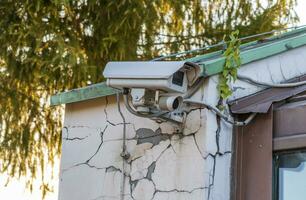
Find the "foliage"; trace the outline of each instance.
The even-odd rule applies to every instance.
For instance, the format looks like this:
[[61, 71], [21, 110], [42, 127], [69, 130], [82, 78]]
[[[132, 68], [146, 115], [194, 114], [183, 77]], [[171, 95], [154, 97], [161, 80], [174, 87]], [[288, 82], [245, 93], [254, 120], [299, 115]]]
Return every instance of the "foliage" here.
[[[224, 34], [228, 35], [234, 30], [239, 29], [241, 36], [249, 35], [284, 27], [288, 24], [297, 20], [293, 10], [295, 0], [197, 0], [122, 0], [118, 1], [108, 0], [2, 0], [0, 4], [0, 115], [0, 171], [8, 174], [12, 177], [27, 176], [30, 188], [38, 173], [44, 174], [44, 167], [47, 162], [52, 162], [60, 152], [61, 137], [60, 132], [62, 113], [62, 108], [49, 107], [49, 97], [56, 92], [83, 86], [103, 80], [101, 72], [106, 62], [110, 60], [125, 60], [148, 59], [167, 53], [171, 53], [203, 46], [221, 41]], [[47, 191], [48, 187], [44, 184], [43, 191]]]
[[234, 32], [229, 36], [230, 40], [227, 45], [228, 45], [223, 55], [225, 56], [225, 62], [223, 70], [219, 77], [219, 83], [218, 88], [222, 99], [226, 99], [228, 97], [232, 94], [232, 91], [229, 85], [228, 86], [229, 82], [234, 81], [237, 79], [237, 70], [240, 66], [241, 65], [240, 52], [240, 43], [241, 43], [239, 39], [239, 32], [238, 30]]

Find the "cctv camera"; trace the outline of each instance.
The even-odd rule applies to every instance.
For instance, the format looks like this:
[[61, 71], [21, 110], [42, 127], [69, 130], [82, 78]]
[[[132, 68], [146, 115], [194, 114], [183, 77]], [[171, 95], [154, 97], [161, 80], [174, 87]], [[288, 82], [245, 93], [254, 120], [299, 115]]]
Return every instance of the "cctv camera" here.
[[183, 100], [182, 96], [172, 96], [166, 97], [168, 96], [163, 96], [159, 98], [158, 107], [159, 105], [160, 110], [164, 110], [173, 111], [179, 108], [180, 107], [181, 107]]
[[[126, 99], [126, 105], [130, 106], [129, 102], [130, 100], [133, 106], [129, 110], [136, 114], [144, 116], [156, 116], [160, 113], [159, 118], [163, 116], [167, 115], [167, 118], [171, 118], [172, 114], [178, 111], [181, 107], [183, 103], [183, 97], [198, 79], [200, 74], [200, 67], [196, 64], [190, 62], [172, 61], [146, 62], [109, 62], [106, 66], [103, 75], [107, 80], [106, 82], [108, 86], [127, 91], [125, 95], [129, 95]], [[175, 120], [177, 122], [177, 116]]]
[[162, 62], [110, 62], [107, 64], [103, 73], [104, 77], [107, 78], [107, 85], [111, 87], [122, 89], [123, 88], [144, 88], [154, 90], [159, 90], [167, 92], [171, 92], [186, 93], [188, 86], [192, 85], [197, 78], [200, 72], [199, 66], [193, 63], [187, 62], [178, 62], [164, 61]]

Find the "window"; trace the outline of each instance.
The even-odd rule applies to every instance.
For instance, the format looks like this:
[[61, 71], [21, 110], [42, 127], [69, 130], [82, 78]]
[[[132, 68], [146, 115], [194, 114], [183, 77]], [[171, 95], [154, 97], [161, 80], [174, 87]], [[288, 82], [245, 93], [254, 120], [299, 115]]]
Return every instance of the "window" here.
[[277, 200], [304, 200], [306, 196], [306, 150], [299, 150], [299, 151], [280, 153], [275, 154], [274, 158], [275, 186], [274, 190], [276, 195], [274, 199]]

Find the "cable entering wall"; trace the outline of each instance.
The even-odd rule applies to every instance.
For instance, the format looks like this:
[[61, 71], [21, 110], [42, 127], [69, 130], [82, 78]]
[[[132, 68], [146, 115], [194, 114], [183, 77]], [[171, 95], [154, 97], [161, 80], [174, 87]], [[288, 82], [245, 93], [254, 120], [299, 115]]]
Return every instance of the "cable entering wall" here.
[[297, 82], [291, 83], [271, 83], [263, 82], [256, 80], [253, 79], [249, 77], [241, 75], [237, 75], [237, 78], [242, 81], [244, 81], [250, 83], [254, 85], [257, 85], [266, 87], [283, 88], [295, 87], [299, 86], [306, 85], [306, 81]]
[[198, 101], [189, 99], [185, 99], [184, 101], [185, 103], [189, 103], [199, 105], [204, 107], [212, 111], [217, 115], [221, 117], [226, 122], [235, 126], [245, 126], [249, 124], [255, 117], [257, 113], [253, 113], [249, 115], [249, 116], [246, 120], [242, 121], [235, 121], [228, 116], [224, 114], [218, 109], [213, 106], [212, 106], [201, 101]]
[[122, 146], [122, 150], [121, 157], [123, 158], [122, 165], [122, 180], [120, 190], [120, 199], [123, 200], [124, 200], [125, 182], [125, 167], [126, 161], [130, 156], [131, 155], [127, 152], [126, 139], [126, 120], [121, 110], [120, 103], [120, 94], [118, 91], [116, 94], [116, 98], [118, 110], [122, 119], [123, 123], [123, 133]]

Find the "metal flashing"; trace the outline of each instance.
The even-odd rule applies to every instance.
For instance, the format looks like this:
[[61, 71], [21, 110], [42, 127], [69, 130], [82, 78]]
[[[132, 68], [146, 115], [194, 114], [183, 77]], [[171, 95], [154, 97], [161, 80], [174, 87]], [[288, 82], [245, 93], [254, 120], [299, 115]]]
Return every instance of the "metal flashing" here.
[[[275, 55], [282, 53], [286, 51], [306, 45], [306, 34], [302, 34], [304, 35], [297, 36], [293, 38], [290, 38], [273, 43], [248, 50], [244, 51], [241, 52], [241, 64], [243, 65]], [[203, 74], [201, 74], [205, 77], [211, 76], [220, 73], [223, 69], [223, 67], [225, 63], [225, 57], [221, 57], [216, 59], [208, 61], [205, 61], [201, 63], [197, 63], [203, 68]]]
[[104, 82], [82, 88], [76, 89], [61, 93], [51, 96], [51, 98], [50, 102], [51, 106], [57, 106], [55, 105], [65, 104], [82, 101], [96, 98], [106, 96], [117, 94], [115, 93], [118, 92], [114, 89], [106, 86], [105, 82]]
[[[241, 48], [240, 46], [241, 51], [248, 49], [261, 47], [261, 46], [270, 44], [274, 42], [297, 36], [306, 33], [306, 27], [302, 28], [295, 29], [291, 31], [283, 33], [279, 35], [273, 36], [266, 39], [253, 41], [247, 43], [241, 44]], [[207, 54], [196, 56], [192, 58], [187, 59], [188, 61], [193, 62], [202, 62], [211, 60], [219, 58], [223, 56], [223, 50], [219, 50], [219, 51], [212, 52]]]
[[[263, 41], [257, 41], [248, 43], [241, 46], [241, 55], [242, 65], [282, 53], [291, 49], [300, 47], [306, 44], [306, 28], [302, 28], [285, 33], [278, 36], [275, 36]], [[81, 101], [115, 94], [116, 91], [114, 89], [107, 87], [105, 83], [99, 83], [87, 87], [76, 89], [69, 91], [57, 94], [52, 96], [50, 104], [53, 106]], [[223, 69], [225, 59], [222, 54], [222, 50], [201, 56], [198, 56], [185, 60], [186, 61], [197, 63], [202, 69], [202, 76], [207, 77], [220, 73]]]
[[[230, 107], [231, 112], [235, 114], [256, 113], [267, 113], [269, 109], [274, 102], [278, 102], [284, 100], [288, 98], [306, 91], [306, 85], [302, 85], [304, 86], [300, 86], [291, 88], [269, 88], [249, 96], [239, 99], [231, 101], [228, 103]], [[293, 79], [287, 82], [296, 82], [305, 81], [306, 79], [306, 75], [304, 75]]]

